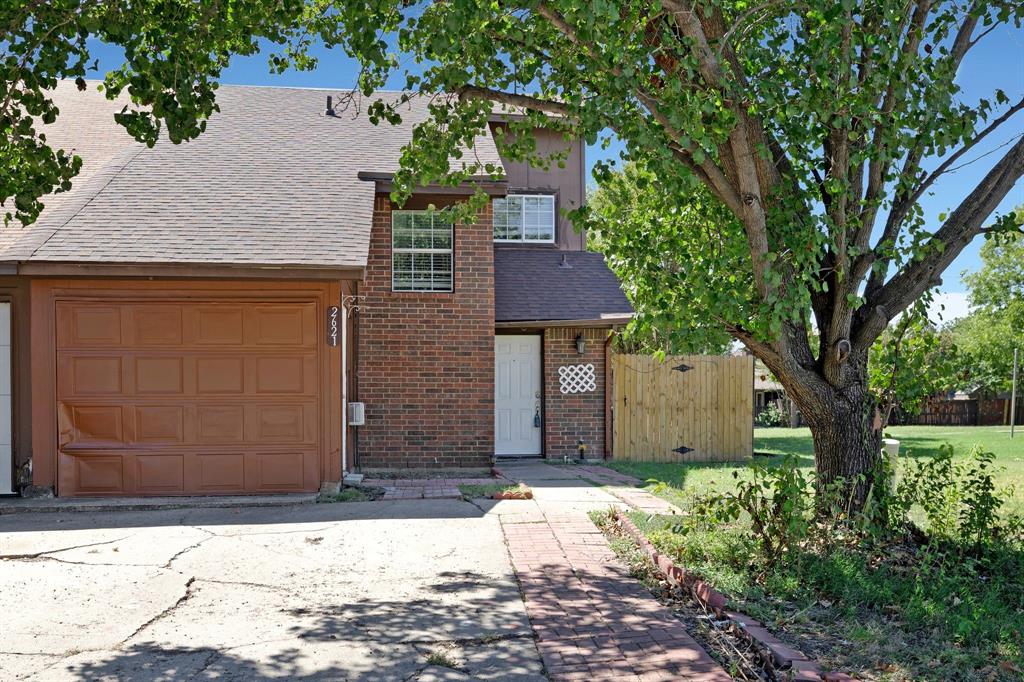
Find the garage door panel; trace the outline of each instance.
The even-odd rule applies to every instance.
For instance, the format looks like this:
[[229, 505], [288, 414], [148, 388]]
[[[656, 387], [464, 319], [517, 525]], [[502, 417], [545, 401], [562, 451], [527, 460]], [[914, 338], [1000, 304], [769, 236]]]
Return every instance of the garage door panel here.
[[207, 443], [242, 442], [245, 437], [244, 405], [203, 405], [197, 406], [197, 429], [196, 442]]
[[254, 443], [273, 442], [312, 444], [316, 442], [317, 412], [315, 402], [306, 404], [267, 404], [249, 405], [246, 409], [247, 440]]
[[155, 346], [160, 347], [180, 347], [184, 340], [183, 317], [182, 306], [173, 304], [162, 305], [137, 305], [129, 307], [124, 311], [128, 318], [128, 325], [131, 330], [130, 342], [134, 345], [145, 347]]
[[135, 431], [133, 440], [139, 443], [162, 444], [186, 444], [185, 419], [186, 407], [179, 405], [138, 405], [133, 408]]
[[134, 363], [133, 382], [135, 395], [150, 395], [154, 394], [183, 395], [185, 391], [185, 359], [181, 357], [134, 357]]
[[97, 455], [93, 456], [81, 456], [73, 458], [75, 487], [80, 493], [116, 493], [125, 489], [123, 460], [120, 456], [112, 455]]
[[138, 455], [134, 457], [136, 490], [141, 493], [159, 493], [163, 494], [182, 493], [185, 489], [185, 454], [154, 454]]
[[263, 491], [282, 491], [293, 490], [298, 491], [304, 489], [304, 464], [305, 458], [303, 452], [275, 452], [271, 453], [260, 453], [247, 459], [248, 465], [249, 486], [253, 489]]
[[61, 495], [171, 494], [312, 491], [319, 487], [322, 422], [321, 343], [317, 322], [318, 305], [311, 301], [263, 303], [156, 300], [152, 302], [58, 301], [56, 319], [60, 341], [56, 359], [61, 448], [57, 459]]
[[275, 395], [288, 394], [312, 396], [316, 394], [318, 387], [315, 356], [262, 356], [254, 358], [250, 364], [252, 381], [252, 392], [257, 395]]
[[266, 305], [249, 311], [249, 333], [252, 344], [258, 346], [316, 347], [315, 332], [315, 304], [309, 304], [302, 306], [280, 306]]
[[96, 305], [81, 307], [71, 303], [58, 303], [56, 311], [57, 315], [56, 333], [57, 347], [103, 347], [120, 346], [122, 338], [121, 307], [109, 305]]
[[195, 378], [196, 392], [201, 395], [220, 395], [241, 394], [245, 392], [245, 358], [236, 356], [195, 357]]
[[57, 361], [58, 377], [57, 389], [59, 397], [118, 395], [123, 392], [123, 360], [122, 356], [84, 355], [76, 356], [59, 352]]
[[67, 447], [109, 447], [121, 445], [127, 442], [124, 426], [123, 407], [119, 405], [93, 405], [91, 406], [72, 406], [70, 410], [72, 421], [73, 430], [72, 440]]
[[190, 468], [198, 478], [193, 482], [193, 489], [202, 492], [241, 492], [246, 490], [245, 477], [245, 467], [246, 457], [244, 453], [204, 453], [195, 455], [196, 465]]
[[193, 331], [191, 342], [199, 346], [240, 346], [245, 342], [244, 323], [245, 318], [243, 305], [198, 305], [191, 309], [187, 318], [191, 321], [190, 327]]

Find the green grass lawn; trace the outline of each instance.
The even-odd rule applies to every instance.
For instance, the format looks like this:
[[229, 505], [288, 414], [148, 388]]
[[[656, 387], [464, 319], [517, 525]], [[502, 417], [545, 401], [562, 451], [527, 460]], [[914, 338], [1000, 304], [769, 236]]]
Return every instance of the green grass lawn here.
[[[854, 672], [859, 679], [907, 682], [914, 680], [1024, 680], [1024, 554], [1019, 543], [1002, 543], [985, 555], [962, 554], [939, 545], [922, 547], [896, 536], [877, 545], [874, 541], [852, 542], [831, 535], [830, 546], [800, 545], [782, 560], [768, 565], [756, 560], [757, 547], [748, 536], [749, 520], [685, 530], [678, 517], [660, 517], [634, 511], [632, 516], [658, 549], [717, 586], [738, 609], [749, 613], [829, 668]], [[755, 431], [755, 459], [736, 463], [663, 463], [611, 461], [607, 466], [648, 481], [645, 487], [686, 509], [696, 493], [727, 490], [735, 486], [736, 476], [748, 477], [752, 461], [778, 466], [787, 454], [796, 456], [802, 468], [813, 468], [813, 450], [809, 429], [763, 428]], [[937, 427], [913, 426], [888, 428], [887, 435], [901, 440], [901, 458], [933, 457], [946, 442], [953, 446], [956, 457], [966, 456], [975, 445], [995, 454], [995, 480], [1000, 487], [1016, 487], [1006, 511], [1024, 512], [1024, 429], [1011, 441], [1006, 427]]]
[[[611, 468], [645, 480], [652, 479], [666, 483], [669, 487], [658, 491], [667, 499], [678, 504], [695, 492], [721, 491], [730, 488], [734, 481], [733, 472], [744, 472], [754, 460], [770, 465], [780, 463], [787, 454], [798, 456], [802, 467], [813, 468], [813, 446], [808, 428], [757, 428], [754, 437], [754, 451], [768, 456], [757, 455], [753, 460], [733, 463], [692, 463], [688, 464], [614, 461], [607, 463]], [[1024, 427], [1018, 428], [1016, 437], [1010, 440], [1008, 427], [966, 427], [902, 426], [887, 429], [886, 434], [901, 441], [901, 456], [918, 457], [935, 455], [944, 443], [951, 443], [957, 455], [965, 455], [977, 444], [995, 454], [998, 471], [995, 477], [999, 486], [1015, 486], [1010, 508], [1024, 512]]]

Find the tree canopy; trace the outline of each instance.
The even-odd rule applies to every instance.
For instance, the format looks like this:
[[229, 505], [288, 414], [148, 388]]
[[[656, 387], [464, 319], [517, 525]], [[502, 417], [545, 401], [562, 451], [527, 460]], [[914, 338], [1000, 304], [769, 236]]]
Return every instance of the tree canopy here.
[[[967, 54], [997, 25], [1021, 25], [1024, 5], [993, 0], [968, 3], [890, 0], [749, 3], [733, 0], [654, 2], [380, 3], [339, 8], [332, 3], [313, 3], [293, 55], [315, 38], [343, 47], [363, 64], [358, 87], [367, 93], [402, 73], [408, 91], [455, 93], [436, 100], [433, 120], [423, 125], [406, 156], [396, 198], [403, 198], [419, 183], [438, 180], [453, 170], [456, 182], [486, 170], [478, 166], [451, 168], [447, 159], [488, 125], [495, 102], [516, 108], [512, 129], [554, 125], [593, 142], [610, 129], [626, 144], [628, 157], [653, 173], [660, 188], [674, 197], [701, 184], [732, 216], [716, 246], [691, 255], [709, 267], [705, 286], [721, 292], [714, 302], [727, 330], [756, 349], [769, 364], [812, 383], [842, 384], [840, 354], [824, 352], [844, 340], [861, 356], [892, 319], [930, 287], [967, 243], [979, 233], [1024, 170], [1024, 140], [1010, 145], [978, 186], [962, 190], [958, 202], [939, 224], [926, 224], [919, 201], [950, 168], [1024, 106], [999, 89], [978, 102], [964, 102], [954, 78]], [[527, 135], [502, 138], [503, 152], [514, 157], [540, 157]], [[823, 348], [806, 348], [807, 311], [813, 311]], [[380, 102], [369, 113], [391, 119], [401, 116], [401, 97], [391, 106]], [[703, 299], [677, 313], [706, 315]], [[723, 257], [742, 256], [743, 268], [727, 268]], [[938, 157], [944, 160], [929, 172], [922, 161]], [[996, 227], [1013, 228], [1009, 218], [996, 221]], [[401, 61], [389, 42], [410, 58]], [[735, 304], [722, 310], [723, 297]]]
[[[977, 102], [965, 100], [955, 77], [972, 50], [998, 26], [1021, 26], [1024, 4], [1002, 0], [810, 0], [756, 3], [731, 0], [578, 3], [567, 0], [420, 3], [386, 0], [370, 5], [313, 3], [293, 52], [303, 59], [309, 39], [343, 47], [363, 65], [358, 88], [367, 93], [401, 73], [408, 91], [450, 94], [433, 99], [433, 118], [419, 127], [396, 179], [395, 199], [402, 201], [417, 185], [444, 178], [457, 183], [489, 170], [470, 159], [448, 164], [493, 119], [495, 103], [514, 108], [498, 145], [507, 157], [541, 161], [529, 135], [516, 134], [534, 126], [554, 127], [594, 143], [610, 130], [624, 142], [628, 159], [651, 173], [658, 192], [687, 199], [698, 185], [731, 217], [706, 244], [676, 244], [703, 277], [702, 288], [716, 294], [673, 298], [670, 313], [679, 326], [715, 317], [781, 380], [811, 426], [821, 481], [867, 479], [878, 457], [881, 431], [867, 380], [868, 350], [893, 319], [941, 280], [942, 273], [970, 241], [984, 232], [1020, 230], [1014, 215], [992, 215], [1024, 172], [1024, 137], [1002, 146], [977, 185], [957, 188], [939, 182], [1024, 106], [1024, 97], [997, 89]], [[927, 221], [919, 200], [941, 186], [952, 207], [938, 222]], [[370, 115], [391, 120], [401, 116], [403, 97], [370, 106]], [[653, 235], [633, 247], [660, 253], [664, 241]], [[817, 348], [807, 342], [811, 328], [819, 330]]]
[[[1017, 235], [999, 239], [989, 239], [981, 248], [982, 267], [977, 272], [963, 274], [970, 292], [970, 302], [974, 308], [971, 314], [952, 325], [957, 345], [961, 348], [967, 371], [965, 387], [977, 388], [989, 393], [1011, 390], [1013, 348], [1024, 352], [1024, 237]], [[1024, 213], [1024, 205], [1016, 210]]]
[[883, 428], [889, 424], [894, 412], [898, 410], [905, 415], [918, 415], [930, 400], [961, 386], [966, 371], [951, 332], [929, 319], [927, 301], [920, 301], [884, 332], [870, 349], [869, 384], [879, 401]]
[[37, 218], [47, 194], [69, 189], [83, 162], [71, 150], [51, 149], [39, 124], [51, 123], [60, 113], [47, 93], [62, 79], [75, 79], [80, 89], [87, 88], [85, 77], [100, 75], [90, 47], [98, 41], [123, 48], [124, 62], [105, 76], [102, 86], [112, 99], [127, 90], [133, 103], [115, 117], [135, 139], [153, 146], [162, 128], [174, 143], [192, 139], [204, 131], [206, 119], [217, 110], [215, 99], [218, 78], [233, 54], [253, 54], [259, 50], [259, 38], [281, 41], [296, 24], [305, 6], [302, 0], [230, 0], [200, 3], [189, 0], [47, 0], [6, 0], [0, 8], [0, 162], [0, 202], [4, 207], [5, 224], [15, 220], [28, 224]]
[[[719, 319], [711, 317], [680, 324], [676, 311], [692, 305], [691, 297], [710, 297], [705, 307], [711, 310], [730, 305], [720, 291], [702, 285], [706, 274], [694, 254], [699, 254], [702, 247], [720, 248], [722, 224], [729, 225], [724, 232], [736, 235], [735, 218], [705, 190], [698, 188], [667, 194], [659, 187], [650, 171], [630, 163], [621, 173], [610, 174], [596, 191], [587, 196], [590, 213], [588, 239], [590, 247], [605, 254], [610, 266], [618, 275], [637, 314], [624, 331], [624, 347], [643, 352], [719, 354], [729, 348], [731, 339]], [[742, 271], [745, 249], [742, 242], [733, 245], [731, 256], [722, 256], [736, 273]]]

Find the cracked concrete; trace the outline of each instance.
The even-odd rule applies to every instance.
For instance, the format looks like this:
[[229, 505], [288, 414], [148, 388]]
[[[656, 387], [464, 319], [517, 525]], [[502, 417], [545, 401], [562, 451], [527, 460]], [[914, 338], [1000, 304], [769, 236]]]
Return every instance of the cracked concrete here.
[[[485, 516], [478, 507], [458, 500], [416, 500], [270, 508], [173, 510], [2, 516], [0, 524], [0, 579], [10, 604], [0, 634], [0, 668], [3, 679], [60, 680], [401, 680], [543, 680], [542, 667], [504, 545], [497, 508]], [[436, 647], [446, 647], [459, 662], [459, 670], [428, 664], [427, 656]]]

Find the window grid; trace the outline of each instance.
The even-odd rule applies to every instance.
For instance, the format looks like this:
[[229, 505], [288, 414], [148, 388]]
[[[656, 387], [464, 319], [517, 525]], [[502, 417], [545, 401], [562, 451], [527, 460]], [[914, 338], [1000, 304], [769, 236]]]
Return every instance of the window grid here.
[[393, 211], [392, 216], [392, 291], [449, 292], [453, 291], [453, 224], [446, 216], [433, 211]]
[[510, 195], [506, 197], [494, 199], [492, 204], [494, 235], [494, 240], [501, 242], [529, 242], [552, 243], [555, 237], [555, 197], [551, 195]]

